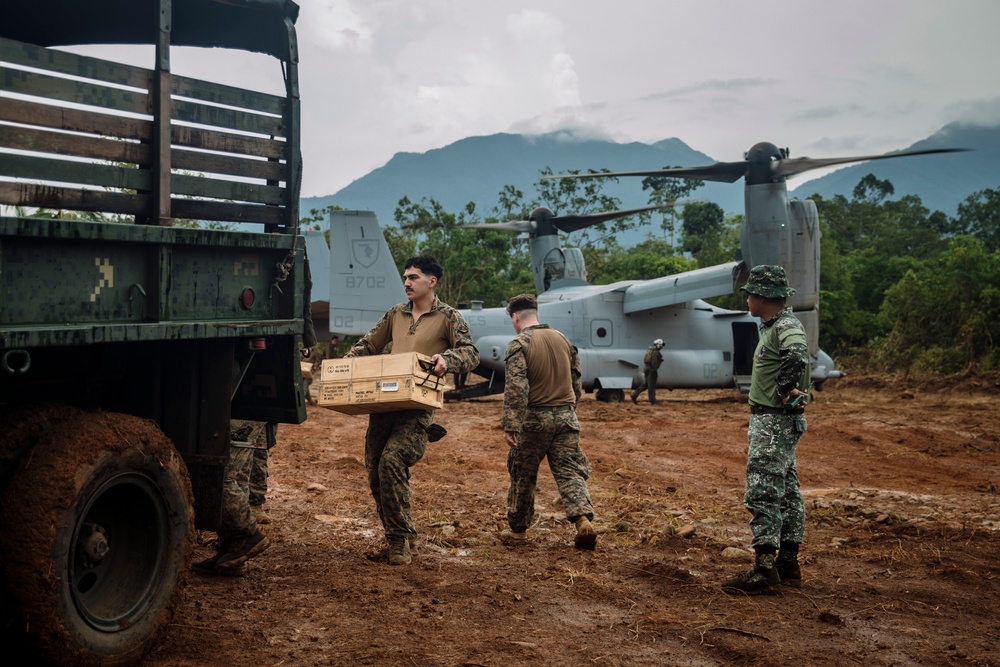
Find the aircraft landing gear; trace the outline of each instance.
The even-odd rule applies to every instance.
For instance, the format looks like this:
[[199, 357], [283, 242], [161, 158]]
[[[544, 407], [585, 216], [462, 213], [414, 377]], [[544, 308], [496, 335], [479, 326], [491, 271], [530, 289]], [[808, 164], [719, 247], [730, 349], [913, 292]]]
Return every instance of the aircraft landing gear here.
[[623, 401], [625, 397], [623, 389], [598, 389], [596, 392], [596, 399], [599, 401], [611, 403], [619, 403]]

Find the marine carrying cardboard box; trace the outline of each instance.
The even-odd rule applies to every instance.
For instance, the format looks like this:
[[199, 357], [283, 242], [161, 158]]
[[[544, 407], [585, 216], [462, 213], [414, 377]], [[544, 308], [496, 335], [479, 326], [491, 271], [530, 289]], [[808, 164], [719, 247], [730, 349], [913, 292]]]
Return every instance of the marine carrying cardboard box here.
[[435, 409], [443, 407], [444, 379], [433, 374], [429, 356], [416, 353], [389, 354], [343, 359], [329, 359], [322, 362], [320, 377], [318, 405], [346, 414], [362, 414], [413, 409]]

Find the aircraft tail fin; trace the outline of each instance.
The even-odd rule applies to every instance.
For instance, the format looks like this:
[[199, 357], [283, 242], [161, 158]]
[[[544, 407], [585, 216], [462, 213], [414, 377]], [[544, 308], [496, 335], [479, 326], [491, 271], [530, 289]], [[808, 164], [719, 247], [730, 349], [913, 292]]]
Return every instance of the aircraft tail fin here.
[[391, 306], [407, 300], [401, 278], [375, 214], [369, 211], [351, 211], [335, 210], [330, 213], [330, 331], [344, 335], [365, 335]]

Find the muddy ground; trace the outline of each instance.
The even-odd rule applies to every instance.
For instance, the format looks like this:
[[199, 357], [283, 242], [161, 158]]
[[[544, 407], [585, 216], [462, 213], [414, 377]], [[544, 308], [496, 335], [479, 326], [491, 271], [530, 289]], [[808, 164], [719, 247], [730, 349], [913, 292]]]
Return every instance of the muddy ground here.
[[[366, 419], [311, 406], [305, 424], [282, 427], [271, 461], [269, 550], [249, 563], [244, 578], [191, 575], [175, 618], [143, 663], [152, 667], [208, 665], [681, 665], [1000, 665], [1000, 429], [998, 376], [967, 382], [919, 386], [855, 377], [830, 382], [807, 412], [810, 427], [799, 445], [798, 466], [809, 513], [806, 542], [802, 547], [804, 587], [769, 596], [733, 596], [721, 592], [718, 582], [749, 567], [751, 554], [723, 555], [726, 547], [748, 548], [750, 536], [742, 500], [748, 415], [745, 398], [726, 390], [660, 392], [661, 405], [604, 404], [587, 395], [581, 402], [582, 445], [595, 471], [589, 483], [601, 534], [596, 552], [576, 551], [546, 464], [540, 476], [536, 524], [529, 547], [509, 548], [500, 544], [507, 480], [499, 397], [447, 404], [437, 417], [450, 431], [412, 471], [414, 518], [421, 533], [413, 563], [402, 568], [368, 561], [365, 554], [384, 545], [362, 465]], [[196, 558], [210, 554], [205, 533]]]

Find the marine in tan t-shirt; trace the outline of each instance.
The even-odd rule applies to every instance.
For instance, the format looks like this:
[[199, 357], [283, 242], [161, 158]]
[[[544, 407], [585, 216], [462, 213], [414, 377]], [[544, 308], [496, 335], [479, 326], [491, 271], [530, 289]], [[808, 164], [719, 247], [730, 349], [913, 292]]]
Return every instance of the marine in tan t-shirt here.
[[534, 499], [538, 468], [542, 459], [547, 458], [558, 488], [567, 518], [577, 526], [575, 545], [580, 548], [595, 549], [596, 533], [591, 523], [594, 513], [586, 483], [591, 473], [589, 462], [579, 446], [580, 428], [575, 409], [582, 393], [581, 366], [577, 350], [563, 334], [538, 322], [537, 303], [532, 295], [518, 295], [510, 300], [508, 310], [517, 335], [508, 345], [505, 358], [505, 387], [502, 423], [505, 439], [509, 447], [507, 466], [510, 476], [507, 504], [508, 528], [501, 533], [501, 540], [510, 545], [523, 544], [534, 514]]

